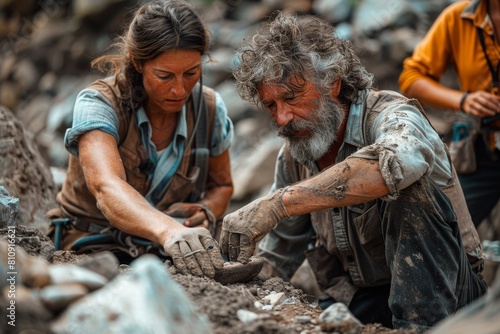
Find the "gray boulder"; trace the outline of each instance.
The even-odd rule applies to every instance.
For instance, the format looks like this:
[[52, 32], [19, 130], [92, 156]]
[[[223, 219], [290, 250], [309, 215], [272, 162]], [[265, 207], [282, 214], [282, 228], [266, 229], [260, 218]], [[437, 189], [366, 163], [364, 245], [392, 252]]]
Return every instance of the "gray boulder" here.
[[8, 108], [0, 106], [0, 152], [2, 157], [0, 161], [0, 184], [4, 186], [12, 196], [18, 198], [20, 205], [17, 217], [17, 224], [37, 228], [44, 233], [48, 231], [48, 226], [45, 215], [48, 210], [56, 206], [55, 198], [56, 190], [48, 164], [41, 155], [39, 149], [30, 132], [25, 130], [23, 125]]
[[59, 319], [55, 321], [52, 328], [55, 333], [101, 333], [104, 329], [106, 333], [118, 333], [122, 334], [149, 333], [167, 334], [172, 333], [211, 333], [207, 318], [196, 308], [184, 291], [168, 274], [162, 264], [156, 257], [146, 255], [133, 262], [130, 270], [118, 276], [102, 288], [90, 294], [71, 305]]

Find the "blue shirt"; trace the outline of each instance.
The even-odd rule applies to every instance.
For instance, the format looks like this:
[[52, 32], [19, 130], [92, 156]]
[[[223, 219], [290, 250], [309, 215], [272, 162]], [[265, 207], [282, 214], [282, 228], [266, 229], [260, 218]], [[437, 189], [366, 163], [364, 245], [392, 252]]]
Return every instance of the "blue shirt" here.
[[[147, 149], [149, 157], [154, 166], [152, 172], [148, 175], [151, 185], [146, 197], [153, 205], [152, 194], [159, 192], [163, 193], [179, 166], [185, 151], [184, 144], [187, 134], [186, 108], [184, 106], [180, 113], [175, 133], [174, 138], [167, 148], [158, 156], [155, 145], [151, 138], [152, 131], [151, 126], [143, 107], [137, 111], [136, 116], [142, 142]], [[97, 129], [110, 134], [115, 138], [117, 145], [120, 141], [119, 134], [119, 122], [118, 117], [111, 104], [101, 93], [93, 89], [84, 89], [78, 95], [75, 103], [72, 128], [67, 129], [64, 140], [65, 146], [69, 153], [78, 156], [78, 137], [88, 131]], [[209, 148], [210, 156], [218, 156], [227, 150], [231, 145], [234, 139], [234, 131], [232, 122], [228, 116], [226, 107], [219, 93], [215, 93], [216, 108], [213, 131]]]

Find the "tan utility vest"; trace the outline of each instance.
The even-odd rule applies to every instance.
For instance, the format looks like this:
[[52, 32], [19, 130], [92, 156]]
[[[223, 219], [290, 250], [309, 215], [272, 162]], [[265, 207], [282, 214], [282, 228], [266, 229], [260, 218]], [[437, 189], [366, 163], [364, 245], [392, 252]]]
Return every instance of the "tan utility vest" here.
[[[111, 102], [119, 120], [119, 140], [118, 149], [126, 174], [126, 182], [143, 196], [149, 191], [150, 183], [143, 169], [148, 160], [146, 149], [142, 143], [134, 109], [122, 99], [122, 94], [117, 85], [113, 84], [112, 79], [97, 80], [87, 87], [98, 91]], [[82, 169], [78, 159], [71, 154], [66, 178], [61, 190], [56, 197], [63, 211], [67, 214], [105, 226], [109, 226], [109, 223], [97, 206], [96, 200], [87, 187]], [[200, 172], [199, 168], [192, 165], [191, 149], [196, 143], [194, 139], [191, 147], [186, 147], [181, 163], [171, 182], [160, 201], [156, 206], [160, 210], [164, 210], [174, 203], [186, 201], [194, 189], [195, 183]], [[215, 94], [213, 90], [203, 85], [203, 91], [208, 112], [209, 128], [209, 138], [211, 138], [215, 114]], [[188, 139], [193, 131], [195, 121], [193, 96], [188, 100], [186, 117], [187, 119]]]

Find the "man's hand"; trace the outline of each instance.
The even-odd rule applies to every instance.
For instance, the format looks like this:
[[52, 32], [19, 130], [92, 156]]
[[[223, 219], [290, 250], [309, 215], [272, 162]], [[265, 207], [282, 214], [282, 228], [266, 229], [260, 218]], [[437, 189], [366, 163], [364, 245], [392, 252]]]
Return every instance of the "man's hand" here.
[[221, 256], [218, 244], [211, 236], [208, 230], [201, 228], [185, 228], [175, 233], [166, 240], [164, 244], [165, 251], [172, 257], [175, 267], [183, 274], [191, 274], [195, 276], [206, 276], [212, 278], [215, 276], [215, 270], [220, 269], [224, 266], [224, 262]]
[[247, 263], [254, 252], [256, 243], [261, 239], [281, 221], [285, 217], [289, 216], [282, 201], [282, 196], [287, 188], [282, 188], [267, 196], [252, 202], [240, 209], [226, 216], [223, 221], [221, 236], [221, 252], [228, 257], [229, 261], [238, 261], [243, 263]]
[[182, 224], [187, 227], [192, 227], [199, 226], [208, 229], [211, 225], [215, 223], [216, 219], [214, 215], [208, 207], [202, 204], [196, 203], [174, 203], [166, 210], [163, 212], [171, 217], [186, 218], [186, 221]]

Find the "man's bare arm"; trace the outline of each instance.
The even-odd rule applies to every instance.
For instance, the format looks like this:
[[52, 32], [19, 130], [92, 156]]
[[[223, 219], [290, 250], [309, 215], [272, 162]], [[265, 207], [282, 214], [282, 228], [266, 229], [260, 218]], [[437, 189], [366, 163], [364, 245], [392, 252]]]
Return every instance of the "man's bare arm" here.
[[279, 189], [268, 195], [252, 202], [237, 211], [227, 215], [224, 219], [221, 235], [221, 251], [227, 255], [230, 261], [247, 262], [254, 252], [256, 243], [261, 239], [285, 217], [309, 213], [318, 210], [351, 205], [366, 202], [389, 194], [389, 190], [381, 174], [378, 161], [358, 158], [351, 158], [328, 169], [313, 177], [285, 188]]
[[319, 210], [336, 207], [342, 207], [361, 203], [382, 197], [390, 193], [382, 177], [379, 166], [378, 161], [356, 158], [352, 158], [344, 161], [325, 170], [317, 175], [287, 188], [282, 197], [283, 202], [289, 215], [293, 216], [308, 213]]

